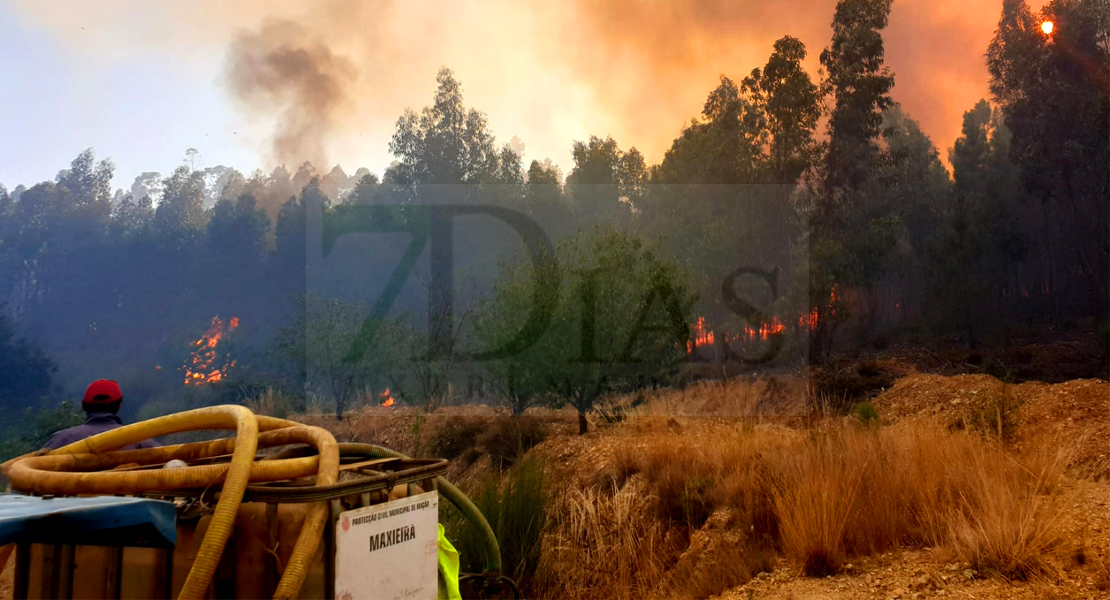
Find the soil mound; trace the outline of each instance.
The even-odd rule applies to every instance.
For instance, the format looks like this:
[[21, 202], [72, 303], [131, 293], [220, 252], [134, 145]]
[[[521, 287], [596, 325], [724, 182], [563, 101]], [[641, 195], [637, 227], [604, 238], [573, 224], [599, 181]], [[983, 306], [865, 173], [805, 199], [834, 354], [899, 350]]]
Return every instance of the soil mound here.
[[892, 388], [879, 394], [873, 401], [885, 421], [933, 416], [953, 428], [978, 428], [991, 433], [1001, 433], [1003, 438], [1019, 447], [1038, 445], [1053, 437], [1075, 449], [1072, 464], [1082, 475], [1098, 478], [1110, 477], [1110, 382], [1098, 379], [1080, 379], [1054, 384], [1039, 382], [1008, 384], [990, 375], [967, 375], [947, 376], [928, 374], [912, 374], [897, 380]]

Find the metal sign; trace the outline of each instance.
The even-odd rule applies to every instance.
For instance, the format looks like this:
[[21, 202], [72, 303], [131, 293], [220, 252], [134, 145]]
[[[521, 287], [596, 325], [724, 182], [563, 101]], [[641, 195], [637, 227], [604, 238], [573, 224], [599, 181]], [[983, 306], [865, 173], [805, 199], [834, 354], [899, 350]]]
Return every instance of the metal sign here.
[[335, 592], [337, 600], [435, 600], [437, 595], [438, 494], [435, 491], [345, 512], [339, 515], [336, 529]]

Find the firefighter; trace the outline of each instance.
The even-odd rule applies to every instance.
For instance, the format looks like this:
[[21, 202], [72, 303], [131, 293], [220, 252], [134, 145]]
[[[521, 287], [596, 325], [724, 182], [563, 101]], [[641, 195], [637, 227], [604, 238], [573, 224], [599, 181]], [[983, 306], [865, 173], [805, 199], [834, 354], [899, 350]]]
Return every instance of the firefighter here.
[[[118, 382], [111, 380], [101, 379], [93, 382], [87, 387], [82, 402], [82, 407], [87, 416], [85, 423], [54, 433], [44, 446], [44, 450], [53, 450], [120, 426], [122, 422], [118, 415], [123, 397]], [[124, 450], [156, 447], [160, 445], [152, 440], [147, 440], [125, 447]]]

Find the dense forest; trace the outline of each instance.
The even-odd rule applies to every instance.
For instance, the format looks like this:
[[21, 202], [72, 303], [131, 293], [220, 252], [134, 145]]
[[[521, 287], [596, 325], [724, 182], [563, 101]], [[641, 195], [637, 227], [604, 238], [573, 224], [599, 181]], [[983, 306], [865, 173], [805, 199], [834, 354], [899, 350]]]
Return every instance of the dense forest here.
[[698, 115], [680, 131], [658, 165], [608, 136], [572, 142], [573, 162], [565, 173], [549, 161], [526, 164], [511, 144], [500, 145], [481, 111], [465, 106], [462, 83], [444, 67], [431, 105], [399, 116], [389, 147], [395, 161], [381, 174], [304, 164], [246, 175], [226, 166], [198, 169], [194, 148], [172, 173], [145, 172], [127, 189], [113, 190], [113, 165], [87, 149], [51, 181], [0, 190], [0, 400], [10, 411], [56, 404], [95, 377], [116, 378], [143, 417], [215, 401], [242, 401], [270, 387], [325, 401], [338, 415], [356, 397], [394, 398], [430, 409], [450, 401], [499, 398], [518, 412], [538, 402], [570, 403], [583, 414], [605, 393], [673, 383], [688, 363], [737, 363], [751, 369], [791, 368], [863, 348], [898, 344], [985, 344], [1095, 332], [1105, 338], [1110, 301], [1110, 12], [1101, 0], [1052, 0], [1036, 15], [1020, 0], [1005, 0], [996, 35], [985, 48], [992, 97], [968, 107], [947, 159], [891, 94], [896, 75], [884, 63], [883, 36], [893, 0], [840, 0], [817, 75], [802, 67], [810, 50], [790, 35], [777, 40], [758, 69], [721, 77]]

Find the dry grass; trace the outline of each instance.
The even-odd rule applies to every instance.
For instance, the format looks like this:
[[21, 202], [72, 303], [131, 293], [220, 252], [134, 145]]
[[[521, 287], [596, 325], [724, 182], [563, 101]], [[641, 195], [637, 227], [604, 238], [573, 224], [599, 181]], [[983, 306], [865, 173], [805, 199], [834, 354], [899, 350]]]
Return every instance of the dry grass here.
[[[773, 377], [739, 377], [728, 380], [712, 380], [693, 383], [682, 389], [664, 389], [642, 392], [644, 403], [627, 412], [630, 417], [688, 416], [699, 417], [715, 416], [736, 418], [776, 420], [802, 416], [808, 411], [805, 402], [807, 395], [806, 385], [803, 379], [789, 376]], [[613, 399], [616, 404], [630, 404], [634, 398], [626, 396]]]
[[950, 547], [964, 560], [985, 571], [994, 572], [1011, 579], [1025, 579], [1031, 576], [1056, 573], [1075, 549], [1075, 544], [1062, 535], [1061, 511], [1063, 500], [1057, 490], [1057, 482], [1067, 462], [1059, 454], [1047, 458], [1043, 455], [1034, 457], [1025, 464], [1012, 461], [1006, 466], [982, 461], [975, 465], [981, 468], [950, 517], [948, 531]]
[[264, 391], [244, 402], [245, 406], [255, 413], [265, 415], [285, 418], [303, 405], [303, 400], [288, 395], [271, 387], [267, 387]]
[[666, 526], [651, 515], [652, 498], [638, 485], [632, 484], [610, 493], [594, 488], [568, 491], [555, 508], [555, 525], [543, 542], [538, 578], [541, 597], [573, 599], [612, 598], [638, 598], [648, 596], [663, 575], [666, 555]]
[[940, 547], [983, 572], [994, 572], [1010, 579], [1052, 574], [1070, 558], [1059, 516], [1064, 494], [1056, 483], [1068, 461], [1060, 450], [1017, 458], [1000, 445], [975, 434], [950, 431], [938, 423], [905, 423], [886, 428], [865, 427], [845, 421], [832, 421], [802, 433], [781, 428], [720, 426], [713, 435], [653, 435], [630, 438], [590, 489], [572, 491], [556, 509], [555, 527], [549, 535], [540, 566], [559, 577], [546, 580], [545, 590], [555, 597], [637, 597], [675, 594], [674, 581], [685, 578], [689, 594], [691, 569], [679, 558], [697, 535], [718, 521], [728, 524], [722, 531], [743, 532], [730, 546], [735, 556], [714, 560], [714, 576], [695, 587], [710, 596], [721, 582], [741, 583], [762, 569], [768, 551], [781, 553], [811, 577], [837, 573], [850, 558], [903, 547]]

